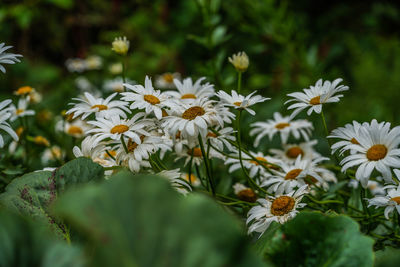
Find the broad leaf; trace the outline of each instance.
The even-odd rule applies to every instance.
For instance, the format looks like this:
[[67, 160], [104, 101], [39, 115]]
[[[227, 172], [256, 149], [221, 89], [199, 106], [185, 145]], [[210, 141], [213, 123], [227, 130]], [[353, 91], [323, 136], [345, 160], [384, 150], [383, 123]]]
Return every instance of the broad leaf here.
[[103, 177], [103, 168], [99, 165], [86, 158], [80, 158], [69, 162], [53, 172], [47, 171], [41, 171], [29, 173], [13, 180], [6, 188], [4, 193], [0, 194], [0, 205], [19, 213], [31, 217], [36, 220], [49, 224], [57, 234], [68, 238], [68, 230], [66, 226], [48, 214], [48, 206], [67, 188], [91, 181], [101, 180]]
[[77, 267], [84, 266], [84, 260], [82, 250], [78, 247], [69, 245], [63, 242], [57, 240], [41, 225], [34, 223], [15, 214], [2, 210], [0, 213], [0, 267], [21, 266], [63, 267], [72, 266]]
[[55, 203], [54, 212], [70, 224], [73, 229], [80, 231], [83, 237], [90, 240], [87, 244], [92, 253], [92, 266], [98, 266], [206, 266], [263, 266], [260, 260], [249, 252], [249, 243], [239, 223], [212, 200], [200, 195], [191, 195], [185, 198], [177, 194], [166, 181], [159, 177], [138, 175], [122, 172], [112, 177], [107, 181], [99, 185], [90, 185], [65, 194]]
[[358, 224], [349, 217], [345, 216], [332, 215], [330, 216], [315, 212], [302, 212], [292, 220], [282, 226], [280, 230], [275, 232], [275, 237], [269, 240], [270, 243], [266, 253], [267, 258], [271, 260], [277, 266], [324, 266], [335, 267], [340, 266], [353, 267], [372, 266], [373, 262], [373, 239], [363, 235], [360, 233]]

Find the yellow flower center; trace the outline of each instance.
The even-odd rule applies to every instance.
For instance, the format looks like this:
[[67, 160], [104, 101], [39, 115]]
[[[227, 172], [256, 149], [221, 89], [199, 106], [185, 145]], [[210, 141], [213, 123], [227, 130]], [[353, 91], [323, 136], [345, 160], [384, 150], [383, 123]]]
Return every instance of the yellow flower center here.
[[79, 134], [83, 134], [83, 132], [82, 128], [78, 126], [73, 125], [69, 127], [67, 131], [68, 134], [73, 135]]
[[263, 165], [266, 165], [267, 161], [268, 162], [265, 158], [261, 157], [254, 157], [259, 161], [251, 160], [250, 163], [257, 165], [259, 165], [259, 162], [262, 162]]
[[144, 100], [149, 103], [153, 105], [159, 104], [160, 102], [160, 101], [156, 96], [150, 95], [144, 95]]
[[170, 115], [163, 109], [162, 110], [162, 117], [166, 117]]
[[316, 96], [316, 97], [311, 98], [309, 102], [311, 105], [317, 105], [321, 104], [320, 101], [320, 96]]
[[303, 156], [304, 154], [304, 152], [300, 147], [296, 146], [294, 147], [292, 147], [286, 151], [286, 156], [290, 158], [295, 159], [300, 155]]
[[16, 115], [19, 115], [25, 111], [24, 109], [17, 109], [16, 111]]
[[[137, 148], [139, 144], [138, 144], [131, 139], [129, 139], [127, 145], [128, 152], [132, 152]], [[142, 143], [145, 137], [143, 134], [141, 137], [140, 135], [140, 139]]]
[[29, 86], [25, 86], [21, 87], [15, 92], [17, 96], [18, 95], [23, 95], [28, 94], [32, 92], [33, 88]]
[[390, 199], [393, 201], [395, 201], [399, 206], [400, 204], [400, 196], [396, 197]]
[[281, 216], [286, 214], [293, 210], [293, 209], [295, 205], [295, 199], [291, 197], [287, 196], [280, 196], [274, 200], [271, 206], [271, 213], [276, 216]]
[[165, 73], [162, 77], [165, 82], [169, 83], [173, 83], [174, 76], [170, 73]]
[[21, 137], [22, 134], [24, 130], [25, 129], [21, 126], [16, 129], [16, 133], [18, 137]]
[[359, 145], [359, 142], [354, 138], [353, 138], [349, 141], [353, 144], [355, 144]]
[[186, 174], [185, 176], [185, 180], [189, 182], [193, 183], [197, 181], [197, 177], [193, 174], [190, 175], [190, 180], [189, 178], [189, 174]]
[[285, 179], [286, 180], [292, 180], [296, 179], [298, 175], [302, 172], [302, 169], [294, 169], [290, 171], [286, 174]]
[[125, 132], [129, 130], [129, 127], [125, 125], [119, 124], [121, 125], [117, 125], [113, 127], [110, 131], [110, 133], [115, 134], [115, 133], [119, 133], [120, 134]]
[[51, 146], [50, 145], [49, 141], [44, 137], [42, 136], [37, 136], [34, 138], [34, 142], [39, 145], [47, 146]]
[[205, 114], [205, 110], [201, 107], [199, 106], [195, 106], [185, 110], [186, 111], [182, 114], [182, 118], [188, 120], [194, 120], [197, 116], [201, 116]]
[[181, 96], [181, 99], [197, 99], [197, 97], [193, 94], [185, 94]]
[[108, 150], [108, 154], [107, 152], [104, 153], [104, 157], [106, 158], [110, 158], [110, 155], [114, 157], [116, 156], [117, 152], [114, 150]]
[[280, 130], [290, 126], [290, 124], [288, 123], [279, 123], [275, 125], [275, 129], [276, 128]]
[[257, 196], [253, 190], [249, 188], [242, 190], [241, 190], [237, 195], [239, 199], [249, 202], [255, 202], [257, 200]]
[[196, 147], [197, 148], [189, 149], [187, 152], [188, 155], [195, 157], [202, 157], [202, 153], [201, 149]]
[[93, 109], [98, 108], [99, 111], [103, 110], [107, 110], [109, 108], [105, 105], [99, 104], [98, 105], [94, 105], [90, 108]]
[[378, 145], [374, 145], [367, 150], [366, 157], [371, 161], [377, 161], [382, 159], [386, 156], [387, 152], [387, 147], [381, 144], [376, 144]]
[[233, 104], [237, 106], [241, 106], [242, 102], [234, 102]]
[[212, 132], [208, 132], [207, 135], [207, 137], [216, 138], [218, 137], [217, 134], [216, 134]]

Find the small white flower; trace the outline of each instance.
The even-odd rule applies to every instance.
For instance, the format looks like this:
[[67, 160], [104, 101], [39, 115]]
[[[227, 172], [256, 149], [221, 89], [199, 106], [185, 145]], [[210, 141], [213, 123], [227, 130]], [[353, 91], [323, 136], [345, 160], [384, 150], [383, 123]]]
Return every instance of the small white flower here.
[[193, 84], [192, 78], [187, 78], [182, 81], [175, 79], [173, 81], [176, 87], [177, 91], [168, 91], [165, 93], [177, 99], [184, 101], [192, 101], [195, 99], [209, 98], [213, 96], [215, 91], [214, 89], [214, 85], [209, 83], [201, 84], [206, 77], [203, 77], [199, 79]]
[[232, 90], [230, 95], [223, 91], [220, 91], [216, 94], [225, 104], [227, 106], [233, 107], [237, 109], [243, 109], [250, 113], [251, 115], [255, 115], [255, 113], [252, 109], [248, 108], [258, 103], [260, 103], [271, 99], [269, 98], [265, 98], [260, 95], [258, 95], [252, 96], [257, 92], [255, 91], [249, 95], [245, 96], [238, 94], [236, 91]]
[[274, 155], [273, 156], [286, 162], [292, 162], [296, 161], [296, 160], [299, 155], [301, 156], [303, 160], [312, 160], [321, 156], [313, 147], [317, 144], [317, 140], [312, 140], [312, 141], [300, 143], [298, 144], [284, 144], [282, 145], [282, 149], [270, 149], [270, 153]]
[[157, 88], [166, 89], [172, 89], [176, 87], [174, 83], [174, 79], [178, 80], [178, 82], [181, 78], [181, 75], [178, 73], [165, 73], [161, 75], [158, 75], [156, 78], [155, 85]]
[[76, 78], [74, 82], [75, 82], [76, 87], [78, 88], [80, 92], [93, 92], [97, 93], [95, 86], [85, 77], [84, 76], [80, 76]]
[[87, 122], [95, 127], [87, 132], [87, 134], [93, 133], [96, 138], [94, 143], [96, 143], [109, 138], [113, 140], [120, 140], [122, 136], [130, 138], [135, 142], [139, 144], [141, 143], [141, 136], [143, 135], [148, 136], [149, 134], [144, 128], [152, 125], [152, 121], [147, 119], [142, 118], [146, 115], [143, 113], [137, 113], [130, 119], [123, 119], [118, 116], [113, 116], [109, 119], [102, 118], [98, 117], [96, 121]]
[[12, 115], [10, 119], [10, 121], [14, 121], [18, 118], [26, 116], [31, 116], [35, 115], [35, 111], [33, 110], [29, 110], [27, 109], [29, 104], [29, 97], [26, 98], [22, 97], [18, 100], [18, 106], [16, 107], [15, 105], [11, 105], [11, 109]]
[[[384, 188], [379, 182], [371, 180], [369, 180], [368, 183], [367, 187], [374, 196], [380, 195], [384, 195], [386, 194], [386, 190], [382, 188]], [[352, 188], [357, 189], [359, 185], [359, 181], [355, 180], [356, 179], [351, 179], [348, 184], [348, 186]]]
[[297, 209], [302, 208], [307, 204], [303, 203], [300, 203], [304, 195], [308, 193], [307, 184], [297, 190], [289, 193], [289, 194], [266, 199], [259, 199], [256, 201], [260, 204], [250, 209], [247, 215], [246, 223], [248, 226], [248, 234], [253, 232], [260, 233], [260, 236], [266, 231], [272, 222], [277, 222], [283, 224], [292, 219], [296, 216], [298, 212]]
[[106, 118], [108, 119], [112, 116], [119, 116], [123, 118], [127, 117], [126, 113], [132, 113], [127, 106], [128, 103], [123, 101], [117, 100], [112, 100], [117, 94], [117, 92], [107, 97], [106, 99], [94, 97], [91, 93], [85, 92], [83, 98], [74, 98], [72, 99], [80, 102], [69, 105], [75, 105], [65, 113], [68, 114], [73, 114], [73, 119], [81, 115], [83, 120], [94, 113], [97, 117]]
[[[110, 80], [106, 80], [104, 83], [103, 87], [104, 91], [109, 92], [117, 92], [119, 93], [124, 92], [123, 78], [121, 77], [117, 77], [115, 78]], [[135, 82], [128, 79], [127, 78], [127, 83], [132, 84], [136, 83]]]
[[117, 75], [122, 73], [123, 69], [123, 64], [119, 62], [115, 62], [117, 63], [110, 64], [109, 67], [109, 72], [114, 75]]
[[375, 206], [376, 208], [381, 207], [385, 207], [384, 214], [387, 219], [389, 219], [389, 213], [390, 215], [395, 209], [400, 216], [400, 185], [398, 186], [390, 185], [383, 188], [388, 191], [387, 192], [384, 196], [376, 196], [372, 199], [368, 199], [369, 204], [368, 207], [371, 206]]
[[13, 47], [11, 46], [5, 46], [5, 43], [0, 43], [0, 70], [1, 72], [5, 73], [6, 71], [5, 69], [1, 64], [15, 64], [16, 62], [20, 62], [20, 59], [19, 61], [18, 57], [22, 57], [22, 55], [10, 53], [4, 52], [7, 50]]
[[257, 194], [250, 188], [240, 183], [236, 183], [231, 187], [233, 187], [235, 195], [241, 200], [243, 200], [249, 202], [255, 202], [257, 199]]
[[85, 71], [87, 66], [86, 67], [86, 63], [84, 59], [76, 58], [70, 58], [72, 59], [67, 59], [67, 62], [66, 60], [65, 64], [69, 72], [76, 72], [81, 73]]
[[348, 86], [340, 85], [338, 84], [343, 80], [339, 78], [332, 82], [328, 81], [323, 82], [322, 78], [316, 82], [315, 86], [312, 86], [308, 89], [303, 89], [303, 92], [296, 92], [287, 95], [294, 98], [285, 102], [285, 104], [292, 102], [296, 102], [290, 105], [287, 109], [295, 109], [289, 118], [293, 118], [304, 109], [309, 108], [306, 115], [311, 115], [312, 112], [321, 113], [323, 104], [327, 103], [340, 102], [340, 97], [344, 97], [342, 94], [336, 95], [338, 93], [348, 90], [349, 88]]
[[98, 56], [94, 55], [95, 56], [90, 56], [87, 58], [85, 60], [86, 69], [91, 70], [96, 70], [101, 68], [103, 64], [102, 58]]
[[358, 142], [360, 144], [355, 144], [351, 143], [342, 148], [344, 150], [354, 150], [354, 153], [344, 158], [340, 163], [342, 166], [342, 171], [344, 172], [351, 167], [358, 166], [355, 176], [357, 180], [359, 180], [364, 188], [366, 188], [371, 174], [374, 169], [380, 172], [387, 183], [393, 183], [392, 176], [391, 167], [400, 168], [400, 150], [398, 146], [400, 143], [400, 125], [390, 130], [390, 123], [379, 124], [376, 120], [373, 120], [369, 126], [364, 126], [359, 129], [358, 134], [354, 137]]
[[257, 134], [254, 144], [256, 148], [259, 144], [261, 139], [267, 135], [271, 141], [274, 135], [279, 133], [283, 144], [287, 143], [287, 141], [290, 135], [293, 135], [296, 139], [300, 139], [302, 136], [307, 142], [312, 131], [314, 129], [312, 123], [306, 120], [291, 120], [289, 116], [282, 117], [282, 115], [278, 112], [273, 113], [273, 119], [270, 119], [265, 122], [259, 122], [253, 123], [250, 125], [254, 128], [250, 131], [250, 136]]
[[61, 120], [56, 123], [56, 130], [62, 132], [63, 132], [73, 137], [77, 138], [81, 138], [85, 136], [87, 131], [93, 128], [84, 121], [79, 119], [77, 119], [71, 122]]
[[326, 170], [315, 165], [322, 161], [328, 159], [322, 157], [313, 161], [306, 160], [302, 160], [300, 155], [294, 163], [289, 164], [284, 162], [278, 164], [281, 168], [281, 170], [272, 169], [272, 175], [268, 174], [265, 176], [263, 182], [261, 183], [261, 187], [267, 187], [269, 192], [273, 192], [278, 195], [284, 193], [290, 192], [297, 187], [303, 186], [307, 184], [318, 183], [323, 183], [324, 181], [320, 174]]
[[[12, 115], [11, 111], [12, 109], [8, 106], [13, 102], [9, 99], [0, 102], [0, 129], [6, 132], [16, 141], [18, 141], [18, 136], [7, 121]], [[0, 147], [1, 149], [4, 145], [4, 140], [1, 134], [0, 135]]]
[[242, 72], [246, 71], [249, 65], [249, 59], [246, 53], [244, 52], [238, 52], [238, 53], [233, 55], [233, 56], [228, 58], [230, 63], [234, 66], [237, 71]]
[[236, 139], [234, 135], [235, 132], [233, 128], [229, 127], [219, 129], [215, 132], [211, 131], [207, 133], [204, 143], [208, 143], [206, 142], [209, 141], [211, 145], [217, 148], [218, 150], [223, 151], [224, 147], [225, 146], [230, 152], [236, 151], [236, 149], [229, 141], [235, 142]]
[[51, 161], [61, 160], [63, 157], [63, 152], [59, 146], [53, 146], [49, 148], [47, 148], [45, 149], [42, 155], [41, 160], [43, 164], [46, 164], [50, 162]]
[[130, 102], [130, 109], [145, 109], [146, 114], [154, 114], [159, 121], [163, 116], [163, 110], [162, 110], [165, 106], [167, 99], [168, 101], [168, 97], [166, 94], [154, 89], [151, 79], [146, 75], [145, 82], [145, 86], [140, 85], [136, 85], [124, 84], [125, 88], [126, 87], [133, 92], [128, 92], [120, 93], [123, 95], [122, 100]]

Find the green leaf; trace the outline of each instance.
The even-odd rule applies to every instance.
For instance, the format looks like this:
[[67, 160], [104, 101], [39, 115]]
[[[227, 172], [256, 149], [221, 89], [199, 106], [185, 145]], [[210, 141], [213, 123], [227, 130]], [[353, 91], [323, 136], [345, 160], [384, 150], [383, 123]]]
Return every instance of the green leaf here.
[[69, 162], [53, 172], [47, 171], [41, 171], [29, 173], [13, 180], [6, 188], [4, 193], [0, 194], [0, 205], [20, 214], [32, 217], [34, 219], [48, 224], [54, 231], [58, 235], [68, 238], [68, 232], [64, 224], [55, 219], [47, 212], [50, 205], [57, 197], [61, 193], [66, 189], [84, 183], [101, 180], [104, 172], [102, 167], [87, 158], [79, 158]]
[[72, 266], [77, 267], [84, 266], [83, 253], [79, 247], [69, 245], [54, 238], [43, 226], [23, 218], [13, 213], [2, 210], [0, 213], [0, 267], [21, 266], [63, 267]]
[[92, 266], [175, 266], [263, 266], [261, 260], [250, 253], [248, 241], [238, 222], [213, 201], [206, 197], [199, 195], [191, 195], [185, 198], [177, 194], [170, 186], [168, 182], [158, 177], [138, 175], [134, 176], [130, 173], [121, 172], [99, 185], [90, 185], [65, 193], [54, 205], [54, 213], [66, 221], [88, 241], [88, 248], [92, 248]]
[[370, 238], [361, 234], [357, 223], [347, 216], [340, 216], [336, 215], [330, 216], [315, 212], [302, 212], [292, 220], [282, 226], [281, 230], [276, 233], [279, 238], [274, 238], [270, 244], [266, 254], [269, 259], [278, 266], [327, 266], [331, 267], [344, 266], [349, 267], [353, 266], [357, 267], [368, 266], [372, 266], [374, 257], [372, 248], [374, 241]]

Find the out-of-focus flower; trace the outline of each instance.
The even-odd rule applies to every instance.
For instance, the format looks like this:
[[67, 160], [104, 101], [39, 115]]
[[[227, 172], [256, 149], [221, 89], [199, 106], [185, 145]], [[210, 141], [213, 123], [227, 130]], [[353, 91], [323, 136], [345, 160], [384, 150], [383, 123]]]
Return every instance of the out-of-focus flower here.
[[114, 75], [117, 75], [122, 73], [123, 69], [123, 64], [119, 62], [115, 63], [114, 63], [110, 65], [109, 66], [109, 72]]
[[69, 72], [76, 72], [81, 73], [86, 70], [86, 63], [84, 59], [76, 58], [69, 58], [71, 59], [67, 59], [67, 62], [66, 60], [65, 64]]
[[180, 80], [181, 76], [179, 73], [170, 73], [168, 72], [157, 76], [155, 81], [155, 85], [157, 88], [166, 89], [171, 89], [175, 88], [174, 80]]
[[112, 50], [116, 52], [118, 54], [122, 55], [126, 55], [129, 49], [130, 43], [125, 36], [123, 37], [116, 37], [112, 43]]
[[34, 137], [32, 141], [36, 144], [39, 145], [48, 147], [50, 146], [50, 142], [44, 137], [39, 135], [39, 136]]
[[35, 111], [33, 110], [28, 110], [29, 98], [29, 97], [25, 98], [20, 98], [18, 101], [18, 105], [17, 107], [14, 105], [11, 106], [12, 117], [10, 119], [11, 121], [15, 121], [17, 118], [27, 116], [31, 116], [35, 115]]
[[229, 57], [229, 62], [234, 66], [237, 71], [241, 72], [245, 72], [247, 69], [249, 65], [249, 59], [246, 53], [244, 52], [239, 52], [236, 54], [232, 55], [232, 57]]
[[93, 55], [95, 56], [89, 56], [89, 57], [85, 59], [86, 69], [91, 70], [96, 70], [101, 68], [103, 63], [102, 58], [99, 56]]

